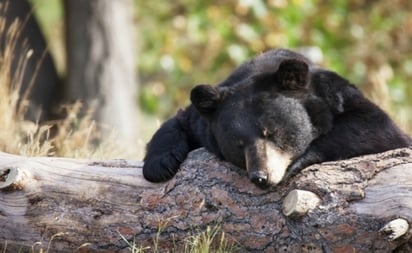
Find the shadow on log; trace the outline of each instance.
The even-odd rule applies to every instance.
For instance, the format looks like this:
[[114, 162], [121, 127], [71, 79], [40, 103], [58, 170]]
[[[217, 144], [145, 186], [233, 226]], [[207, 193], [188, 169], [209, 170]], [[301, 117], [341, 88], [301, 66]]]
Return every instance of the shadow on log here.
[[104, 161], [79, 160], [62, 158], [29, 158], [0, 153], [0, 252], [28, 251], [38, 248], [50, 248], [50, 252], [128, 252], [127, 245], [122, 236], [153, 253], [156, 240], [158, 253], [173, 249], [178, 253], [183, 248], [185, 238], [208, 227], [219, 226], [226, 239], [236, 245], [239, 252], [410, 252], [412, 244], [409, 225], [412, 220], [412, 148], [407, 148], [342, 161], [325, 163], [309, 167], [289, 182], [267, 190], [260, 190], [248, 180], [245, 172], [219, 159], [202, 149], [192, 152], [174, 179], [162, 184], [152, 184], [145, 181], [142, 176], [140, 162], [122, 160]]

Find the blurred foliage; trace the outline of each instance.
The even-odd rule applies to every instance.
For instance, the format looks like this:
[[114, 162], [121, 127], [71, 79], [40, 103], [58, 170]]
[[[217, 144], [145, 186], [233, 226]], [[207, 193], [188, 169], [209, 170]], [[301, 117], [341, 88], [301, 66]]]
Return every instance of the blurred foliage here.
[[411, 108], [412, 87], [408, 83], [412, 76], [412, 47], [410, 43], [412, 36], [412, 2], [408, 0], [381, 1], [353, 0], [322, 1], [318, 0], [219, 0], [201, 0], [147, 1], [135, 0], [136, 15], [140, 46], [139, 65], [139, 73], [141, 81], [140, 103], [143, 110], [165, 117], [188, 103], [188, 95], [190, 88], [199, 83], [217, 83], [225, 78], [240, 63], [256, 54], [271, 48], [284, 47], [293, 49], [316, 48], [315, 52], [321, 52], [321, 64], [337, 72], [361, 87], [367, 95], [387, 110], [399, 113], [394, 116], [400, 121], [412, 123]]
[[[188, 93], [193, 86], [199, 83], [215, 84], [222, 80], [238, 65], [245, 60], [268, 49], [282, 47], [293, 49], [311, 48], [322, 65], [337, 72], [359, 86], [365, 93], [393, 116], [401, 126], [412, 133], [412, 87], [408, 82], [412, 76], [412, 39], [412, 0], [395, 0], [391, 1], [343, 0], [330, 1], [320, 0], [200, 0], [151, 1], [134, 0], [136, 12], [137, 41], [140, 51], [138, 57], [138, 69], [140, 80], [140, 105], [143, 111], [162, 119], [171, 115], [179, 108], [188, 104]], [[64, 59], [64, 53], [57, 50], [62, 46], [53, 45], [61, 42], [62, 21], [57, 18], [62, 8], [54, 5], [49, 8], [50, 0], [31, 0], [42, 24], [47, 27], [45, 31], [54, 54], [58, 59]]]
[[63, 7], [61, 1], [39, 0], [29, 0], [33, 7], [37, 20], [42, 28], [43, 33], [47, 39], [49, 48], [53, 54], [54, 61], [56, 65], [58, 72], [61, 74], [65, 73], [65, 60], [64, 37], [64, 30]]

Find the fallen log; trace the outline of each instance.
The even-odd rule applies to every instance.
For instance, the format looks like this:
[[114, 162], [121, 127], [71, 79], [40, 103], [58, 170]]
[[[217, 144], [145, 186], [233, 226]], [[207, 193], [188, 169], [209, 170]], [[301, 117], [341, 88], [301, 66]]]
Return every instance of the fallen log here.
[[245, 172], [201, 149], [192, 152], [174, 179], [162, 184], [152, 184], [143, 179], [141, 169], [142, 162], [121, 160], [97, 161], [43, 157], [24, 157], [0, 153], [0, 252], [31, 251], [38, 248], [52, 252], [129, 252], [127, 240], [148, 252], [181, 251], [187, 236], [217, 225], [227, 241], [235, 245], [238, 252], [410, 252], [412, 245], [410, 226], [412, 219], [412, 147], [368, 156], [310, 166], [290, 181], [271, 189], [262, 190], [250, 183]]

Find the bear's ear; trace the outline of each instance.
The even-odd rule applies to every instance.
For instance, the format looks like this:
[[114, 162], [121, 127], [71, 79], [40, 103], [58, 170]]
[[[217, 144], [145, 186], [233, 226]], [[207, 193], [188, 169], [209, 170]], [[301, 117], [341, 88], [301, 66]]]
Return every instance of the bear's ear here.
[[192, 103], [194, 106], [201, 114], [206, 116], [209, 115], [215, 111], [218, 105], [221, 100], [221, 96], [219, 91], [217, 88], [210, 85], [205, 84], [201, 84], [194, 87], [191, 91], [190, 98]]
[[281, 62], [275, 75], [277, 82], [280, 86], [281, 89], [288, 90], [298, 90], [305, 89], [309, 83], [310, 76], [309, 73], [309, 67], [307, 63], [303, 61], [295, 59], [288, 59]]

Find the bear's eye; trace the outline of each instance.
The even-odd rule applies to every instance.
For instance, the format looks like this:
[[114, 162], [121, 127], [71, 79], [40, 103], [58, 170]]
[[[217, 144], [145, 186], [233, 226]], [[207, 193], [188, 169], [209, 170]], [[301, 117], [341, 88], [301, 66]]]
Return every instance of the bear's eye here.
[[239, 148], [243, 148], [244, 146], [244, 141], [242, 140], [238, 140], [237, 145]]

